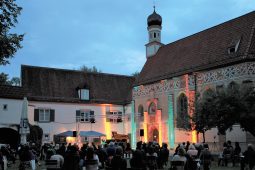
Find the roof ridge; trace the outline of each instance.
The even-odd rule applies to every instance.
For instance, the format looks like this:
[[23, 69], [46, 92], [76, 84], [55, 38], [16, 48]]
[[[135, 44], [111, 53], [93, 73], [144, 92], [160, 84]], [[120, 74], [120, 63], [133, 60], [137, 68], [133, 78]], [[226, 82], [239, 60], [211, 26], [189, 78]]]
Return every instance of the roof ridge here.
[[254, 13], [255, 15], [255, 10], [254, 10], [250, 12], [235, 18], [231, 19], [219, 24], [213, 26], [205, 29], [201, 31], [195, 33], [182, 38], [175, 41], [169, 43], [161, 47], [163, 47], [163, 48], [169, 45], [175, 44], [176, 43], [180, 41], [184, 41], [182, 40], [187, 39], [189, 38], [197, 35], [207, 31], [215, 28], [230, 22], [233, 21], [237, 20], [244, 17], [248, 15], [252, 15]]
[[76, 70], [68, 69], [58, 68], [48, 67], [40, 66], [26, 65], [22, 64], [21, 67], [21, 69], [25, 67], [32, 68], [46, 69], [51, 70], [61, 71], [76, 72], [88, 74], [97, 75], [102, 75], [116, 77], [123, 77], [130, 78], [134, 78], [134, 76], [124, 75], [116, 74], [108, 73], [104, 73], [98, 72], [100, 73], [89, 72], [85, 72], [80, 70]]

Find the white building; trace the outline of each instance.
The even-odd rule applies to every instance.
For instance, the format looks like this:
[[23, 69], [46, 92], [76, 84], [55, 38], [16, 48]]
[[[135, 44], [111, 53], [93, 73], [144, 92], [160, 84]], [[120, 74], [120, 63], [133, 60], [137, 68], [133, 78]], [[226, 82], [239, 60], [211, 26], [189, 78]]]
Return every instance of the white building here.
[[[0, 86], [0, 104], [1, 108], [0, 113], [1, 118], [0, 127], [11, 128], [17, 130], [20, 120], [23, 96], [27, 96], [29, 102], [28, 115], [30, 124], [37, 125], [43, 129], [43, 142], [49, 142], [53, 141], [54, 135], [68, 131], [94, 131], [99, 132], [105, 135], [105, 139], [112, 139], [112, 132], [116, 132], [122, 134], [128, 134], [130, 131], [129, 119], [131, 111], [130, 102], [131, 104], [131, 90], [134, 79], [133, 77], [99, 73], [85, 73], [81, 71], [68, 70], [28, 66], [23, 65], [21, 72], [22, 87]], [[80, 142], [84, 142], [90, 140], [86, 137], [82, 137]], [[69, 138], [71, 143], [74, 139]]]

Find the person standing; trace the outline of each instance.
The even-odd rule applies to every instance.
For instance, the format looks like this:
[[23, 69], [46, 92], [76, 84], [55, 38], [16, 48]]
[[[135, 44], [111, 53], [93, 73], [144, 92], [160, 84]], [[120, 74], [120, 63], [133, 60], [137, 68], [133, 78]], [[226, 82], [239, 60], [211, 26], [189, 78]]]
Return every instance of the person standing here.
[[204, 170], [210, 170], [210, 168], [212, 157], [210, 150], [209, 152], [209, 148], [208, 144], [204, 144], [204, 148], [201, 153], [200, 155], [200, 159]]
[[123, 154], [123, 150], [120, 146], [116, 148], [116, 153], [112, 160], [111, 165], [113, 170], [123, 170], [127, 169], [127, 163], [125, 159], [124, 160], [122, 156]]
[[249, 169], [252, 170], [254, 168], [255, 164], [255, 150], [252, 144], [248, 144], [247, 150], [243, 153], [244, 159], [244, 163], [249, 165]]
[[63, 169], [66, 170], [79, 170], [79, 164], [80, 158], [77, 148], [74, 146], [69, 146], [69, 148], [66, 153], [64, 158], [64, 162]]
[[88, 146], [87, 153], [87, 154], [85, 158], [85, 164], [86, 170], [97, 170], [99, 166], [99, 159], [97, 155], [96, 153], [95, 155], [94, 148], [90, 146], [89, 148]]
[[239, 158], [241, 151], [241, 147], [239, 146], [239, 142], [235, 142], [235, 147], [233, 153], [233, 157], [232, 162], [233, 160], [233, 166], [235, 166], [236, 161], [240, 159]]

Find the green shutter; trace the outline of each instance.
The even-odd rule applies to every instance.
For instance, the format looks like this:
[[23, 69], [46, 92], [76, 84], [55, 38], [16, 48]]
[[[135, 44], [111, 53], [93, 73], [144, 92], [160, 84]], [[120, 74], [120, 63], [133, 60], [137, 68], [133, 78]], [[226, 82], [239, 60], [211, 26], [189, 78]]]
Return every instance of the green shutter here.
[[50, 122], [54, 122], [55, 120], [55, 110], [51, 109], [50, 112]]
[[34, 109], [34, 121], [39, 121], [39, 109]]

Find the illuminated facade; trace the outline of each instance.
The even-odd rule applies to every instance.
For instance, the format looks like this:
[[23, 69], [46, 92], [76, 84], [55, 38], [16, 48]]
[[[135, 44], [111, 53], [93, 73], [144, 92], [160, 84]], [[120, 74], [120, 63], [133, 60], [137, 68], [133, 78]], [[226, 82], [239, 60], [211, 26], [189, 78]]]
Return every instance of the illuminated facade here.
[[[230, 83], [234, 82], [238, 84], [249, 81], [254, 87], [255, 81], [255, 64], [254, 60], [255, 44], [254, 28], [255, 20], [255, 12], [253, 12], [185, 38], [169, 44], [164, 45], [160, 42], [160, 38], [154, 37], [150, 34], [155, 26], [160, 34], [161, 29], [162, 19], [154, 10], [153, 14], [148, 17], [148, 23], [149, 43], [145, 46], [148, 52], [148, 44], [159, 43], [161, 47], [157, 49], [153, 55], [147, 55], [147, 60], [133, 89], [132, 93], [135, 109], [135, 127], [137, 130], [136, 137], [140, 137], [138, 131], [142, 129], [144, 132], [143, 141], [155, 141], [160, 143], [165, 142], [173, 149], [178, 143], [189, 141], [195, 143], [200, 141], [201, 136], [197, 135], [196, 131], [187, 131], [190, 119], [189, 118], [193, 113], [194, 100], [196, 93], [202, 94], [208, 90], [215, 90], [220, 87], [227, 88]], [[255, 139], [248, 133], [242, 131], [238, 125], [234, 125], [234, 131], [229, 132], [224, 136], [218, 136], [216, 127], [206, 133], [206, 142], [213, 143], [215, 142], [220, 143], [226, 140], [239, 141], [240, 143], [255, 142]]]
[[[81, 71], [31, 66], [22, 66], [21, 72], [22, 78], [22, 87], [5, 86], [0, 85], [0, 106], [6, 106], [6, 109], [0, 108], [1, 119], [0, 124], [0, 128], [11, 128], [17, 131], [20, 120], [22, 101], [25, 95], [28, 99], [28, 115], [29, 123], [33, 125], [37, 125], [43, 129], [43, 142], [76, 142], [80, 143], [91, 142], [98, 142], [100, 136], [78, 136], [85, 131], [94, 131], [103, 134], [103, 139], [112, 139], [112, 133], [116, 132], [119, 134], [130, 134], [131, 124], [130, 118], [131, 112], [131, 91], [134, 78], [130, 76], [125, 76], [100, 73], [85, 73]], [[76, 136], [71, 133], [63, 133], [76, 131]], [[67, 141], [62, 141], [65, 136]], [[57, 134], [66, 134], [63, 136]]]

